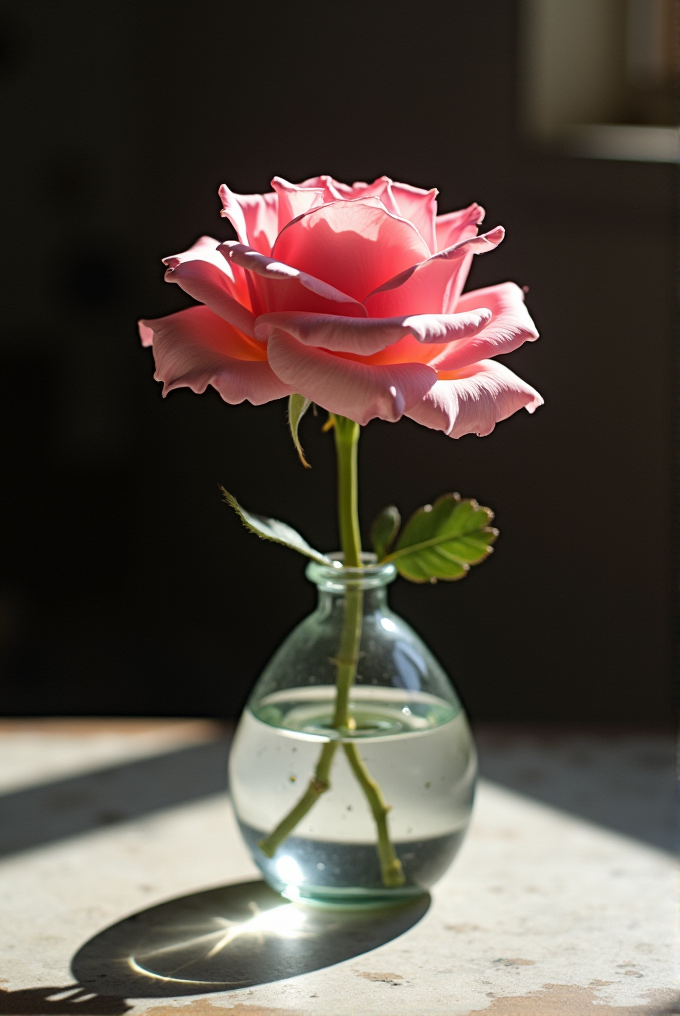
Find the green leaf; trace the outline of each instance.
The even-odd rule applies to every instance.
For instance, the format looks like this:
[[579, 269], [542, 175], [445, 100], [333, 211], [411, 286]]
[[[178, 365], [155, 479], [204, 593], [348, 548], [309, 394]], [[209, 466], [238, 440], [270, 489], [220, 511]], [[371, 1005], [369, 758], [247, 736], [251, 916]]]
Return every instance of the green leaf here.
[[389, 552], [398, 533], [401, 522], [401, 515], [395, 506], [391, 505], [383, 508], [374, 521], [371, 530], [371, 537], [373, 548], [380, 562]]
[[333, 561], [310, 546], [296, 530], [281, 521], [251, 513], [244, 509], [237, 501], [225, 488], [221, 487], [222, 492], [226, 501], [237, 513], [246, 527], [256, 535], [263, 539], [278, 543], [293, 549], [319, 563], [332, 566]]
[[292, 394], [289, 396], [288, 409], [288, 418], [291, 434], [300, 459], [305, 468], [310, 468], [310, 464], [306, 461], [299, 437], [298, 431], [299, 423], [311, 404], [310, 400], [299, 394]]
[[406, 523], [396, 548], [385, 560], [394, 562], [400, 574], [411, 581], [422, 583], [440, 580], [453, 581], [465, 577], [471, 566], [484, 560], [492, 551], [491, 546], [499, 532], [488, 524], [493, 520], [493, 512], [472, 500], [461, 500], [459, 494], [445, 494], [432, 505], [427, 505], [417, 510]]

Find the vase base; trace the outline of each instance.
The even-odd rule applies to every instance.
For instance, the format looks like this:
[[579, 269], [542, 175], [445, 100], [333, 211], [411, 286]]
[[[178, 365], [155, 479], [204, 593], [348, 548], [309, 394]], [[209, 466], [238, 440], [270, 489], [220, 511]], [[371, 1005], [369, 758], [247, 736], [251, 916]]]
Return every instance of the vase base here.
[[288, 886], [276, 890], [285, 898], [315, 909], [343, 911], [373, 911], [402, 906], [412, 901], [429, 897], [429, 892], [418, 887], [409, 886], [385, 891], [384, 895], [367, 890], [365, 892], [349, 890], [343, 893], [333, 893], [322, 887], [310, 886], [296, 892], [297, 888]]
[[465, 834], [466, 826], [447, 835], [418, 841], [396, 842], [394, 846], [402, 865], [406, 881], [401, 887], [386, 887], [381, 884], [380, 869], [375, 845], [324, 841], [291, 836], [286, 839], [271, 859], [265, 856], [257, 845], [266, 833], [239, 822], [242, 834], [268, 884], [287, 899], [297, 902], [357, 909], [373, 909], [401, 903], [422, 896], [449, 866], [459, 848]]

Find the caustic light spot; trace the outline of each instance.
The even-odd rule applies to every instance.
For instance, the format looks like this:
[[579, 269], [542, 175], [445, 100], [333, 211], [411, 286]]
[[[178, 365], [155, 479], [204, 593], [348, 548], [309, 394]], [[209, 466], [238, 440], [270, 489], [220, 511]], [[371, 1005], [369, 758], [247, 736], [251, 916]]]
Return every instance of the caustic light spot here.
[[295, 859], [288, 855], [284, 855], [283, 857], [279, 858], [275, 865], [277, 874], [280, 879], [287, 884], [288, 887], [298, 885], [303, 879], [303, 874], [298, 864]]

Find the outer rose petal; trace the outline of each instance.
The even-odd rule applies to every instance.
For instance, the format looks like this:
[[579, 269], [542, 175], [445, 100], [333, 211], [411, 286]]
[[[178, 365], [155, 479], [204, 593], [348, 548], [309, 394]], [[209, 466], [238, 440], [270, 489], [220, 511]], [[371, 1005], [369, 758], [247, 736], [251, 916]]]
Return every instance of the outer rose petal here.
[[491, 360], [483, 360], [449, 376], [443, 375], [421, 401], [408, 409], [406, 415], [424, 426], [442, 431], [451, 437], [458, 438], [466, 434], [474, 433], [481, 437], [490, 434], [497, 423], [507, 418], [524, 406], [532, 414], [543, 402], [542, 396], [503, 365]]
[[292, 390], [301, 394], [330, 412], [349, 417], [363, 426], [376, 417], [392, 422], [398, 421], [407, 408], [420, 401], [436, 381], [436, 373], [424, 364], [404, 364], [384, 366], [368, 365], [315, 348], [304, 346], [283, 332], [275, 331], [269, 339], [268, 350], [269, 361], [274, 371]]
[[188, 387], [198, 394], [203, 393], [208, 385], [212, 385], [227, 403], [236, 404], [247, 400], [256, 405], [286, 396], [292, 390], [278, 378], [267, 363], [264, 349], [240, 333], [206, 307], [198, 306], [162, 318], [140, 322], [140, 333], [143, 344], [148, 344], [151, 332], [156, 366], [155, 379], [164, 382], [163, 396], [177, 387]]
[[[473, 312], [453, 315], [418, 315], [394, 318], [356, 318], [291, 311], [263, 315], [255, 322], [255, 337], [265, 342], [274, 329], [280, 329], [304, 344], [323, 348], [336, 352], [345, 352], [368, 356], [389, 347], [408, 336], [413, 336], [421, 343], [451, 343], [454, 339], [459, 341], [479, 332], [491, 320], [491, 312], [477, 307]], [[400, 358], [398, 362], [412, 362], [408, 357]]]
[[164, 280], [179, 284], [182, 289], [195, 299], [206, 305], [215, 313], [247, 335], [252, 336], [254, 317], [250, 309], [250, 300], [244, 272], [238, 266], [229, 264], [217, 249], [221, 241], [203, 236], [189, 250], [181, 254], [162, 259], [168, 267]]
[[324, 187], [316, 188], [297, 186], [279, 177], [275, 177], [271, 182], [272, 187], [278, 196], [278, 233], [282, 230], [292, 219], [324, 203], [325, 197]]
[[431, 253], [435, 253], [437, 249], [435, 234], [435, 224], [437, 209], [437, 189], [432, 189], [428, 191], [406, 184], [393, 182], [391, 188], [392, 193], [396, 202], [401, 216], [414, 224], [425, 240]]
[[485, 215], [485, 210], [475, 203], [466, 208], [439, 216], [435, 219], [436, 237], [436, 250], [441, 251], [461, 241], [476, 235]]
[[362, 304], [317, 278], [272, 258], [266, 257], [252, 249], [235, 241], [227, 241], [217, 249], [227, 260], [247, 270], [248, 276], [252, 280], [251, 297], [258, 314], [268, 311], [291, 310], [313, 311], [323, 313], [341, 313], [348, 316], [367, 316], [366, 308]]
[[497, 227], [485, 234], [467, 239], [407, 269], [386, 282], [367, 296], [364, 303], [371, 317], [387, 317], [401, 314], [448, 313], [454, 310], [467, 275], [467, 268], [472, 254], [487, 252], [495, 248], [504, 238], [504, 228]]
[[242, 195], [233, 193], [224, 183], [218, 190], [223, 206], [220, 214], [231, 222], [241, 242], [252, 247], [265, 256], [269, 256], [278, 232], [278, 197], [276, 193], [254, 194]]
[[493, 315], [489, 323], [474, 335], [461, 342], [453, 343], [428, 362], [439, 371], [457, 370], [481, 359], [511, 352], [527, 341], [535, 341], [538, 337], [538, 332], [524, 303], [524, 293], [516, 284], [510, 282], [466, 293], [458, 301], [457, 312], [472, 312], [475, 307], [489, 308]]
[[274, 257], [329, 284], [359, 301], [386, 280], [428, 257], [429, 252], [423, 239], [412, 224], [389, 213], [376, 197], [368, 197], [350, 201], [337, 201], [314, 209], [289, 223], [279, 235], [273, 250]]

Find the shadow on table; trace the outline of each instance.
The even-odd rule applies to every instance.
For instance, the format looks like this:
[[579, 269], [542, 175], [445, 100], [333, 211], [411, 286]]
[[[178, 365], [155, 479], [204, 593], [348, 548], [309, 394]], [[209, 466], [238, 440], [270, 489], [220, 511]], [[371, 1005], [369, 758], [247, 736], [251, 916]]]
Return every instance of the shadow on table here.
[[0, 989], [0, 1016], [67, 1016], [67, 1014], [80, 1014], [80, 1016], [121, 1016], [133, 1008], [124, 998], [111, 996], [106, 997], [98, 996], [76, 984], [59, 987], [55, 986], [23, 989], [12, 991]]
[[479, 755], [480, 776], [513, 791], [583, 819], [666, 851], [675, 852], [678, 844], [677, 780], [675, 761], [675, 740], [671, 731], [618, 730], [614, 728], [595, 729], [541, 725], [488, 724], [476, 726], [474, 731]]
[[0, 857], [109, 825], [138, 818], [163, 809], [188, 803], [226, 790], [229, 739], [225, 737], [205, 743], [183, 747], [148, 758], [139, 759], [86, 773], [0, 795]]
[[[288, 902], [259, 880], [216, 888], [166, 902], [133, 915], [103, 931], [82, 946], [72, 961], [72, 973], [83, 990], [115, 998], [170, 997], [249, 987], [307, 973], [358, 956], [396, 938], [416, 924], [427, 911], [430, 901], [428, 893], [402, 905], [373, 909], [312, 908]], [[95, 1011], [124, 1012], [124, 1008]]]

